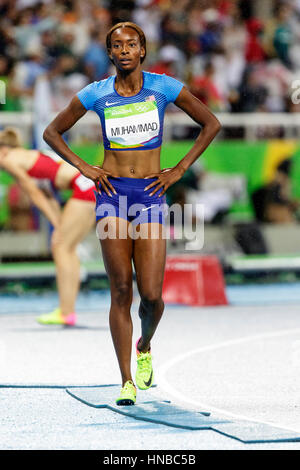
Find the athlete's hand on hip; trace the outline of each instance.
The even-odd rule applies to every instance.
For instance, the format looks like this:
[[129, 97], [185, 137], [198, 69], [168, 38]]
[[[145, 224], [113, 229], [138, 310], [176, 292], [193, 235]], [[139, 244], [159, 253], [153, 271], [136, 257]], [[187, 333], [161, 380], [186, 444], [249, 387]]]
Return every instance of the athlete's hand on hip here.
[[93, 181], [99, 194], [102, 194], [100, 187], [112, 198], [111, 192], [118, 194], [114, 188], [108, 179], [109, 176], [116, 177], [116, 175], [111, 174], [109, 171], [105, 170], [99, 166], [88, 165], [80, 172], [85, 176]]
[[170, 186], [176, 182], [183, 176], [184, 172], [182, 168], [175, 166], [176, 167], [162, 169], [161, 172], [149, 175], [144, 179], [157, 178], [157, 180], [148, 185], [144, 190], [146, 191], [151, 188], [156, 188], [150, 193], [150, 197], [158, 191], [162, 189], [162, 190], [158, 196], [160, 197], [165, 194], [165, 193]]

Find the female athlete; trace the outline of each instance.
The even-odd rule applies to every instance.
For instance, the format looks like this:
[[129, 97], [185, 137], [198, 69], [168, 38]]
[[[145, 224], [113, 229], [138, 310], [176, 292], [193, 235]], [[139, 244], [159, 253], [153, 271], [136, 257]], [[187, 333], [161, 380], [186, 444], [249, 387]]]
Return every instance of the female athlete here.
[[[0, 167], [12, 175], [29, 196], [31, 200], [44, 214], [54, 227], [51, 243], [52, 252], [56, 267], [56, 275], [59, 298], [59, 307], [49, 314], [44, 314], [38, 317], [37, 321], [42, 324], [59, 324], [72, 326], [76, 323], [75, 304], [80, 284], [80, 263], [76, 251], [77, 246], [85, 237], [94, 225], [94, 217], [95, 197], [94, 192], [95, 186], [93, 182], [82, 175], [79, 171], [56, 156], [46, 155], [36, 150], [29, 150], [22, 148], [18, 133], [13, 129], [8, 128], [0, 133]], [[48, 180], [57, 190], [72, 189], [72, 195], [65, 205], [62, 211], [54, 197], [47, 197], [34, 181], [39, 179]]]
[[[106, 270], [110, 281], [111, 301], [109, 320], [110, 328], [122, 378], [121, 394], [116, 400], [117, 405], [133, 405], [136, 400], [136, 384], [139, 389], [147, 389], [154, 383], [150, 343], [164, 310], [162, 291], [166, 252], [166, 241], [163, 235], [164, 213], [163, 208], [166, 189], [181, 178], [190, 165], [200, 156], [219, 131], [220, 123], [213, 114], [178, 81], [165, 75], [152, 74], [141, 69], [146, 56], [146, 40], [143, 32], [135, 23], [125, 22], [116, 25], [108, 32], [106, 42], [108, 55], [116, 68], [116, 75], [90, 84], [79, 92], [65, 109], [49, 124], [44, 133], [44, 139], [59, 155], [73, 165], [85, 176], [93, 180], [98, 190], [96, 205], [97, 232], [99, 237]], [[191, 149], [174, 168], [160, 170], [160, 153], [162, 140], [164, 110], [171, 101], [202, 126], [202, 130]], [[93, 168], [71, 151], [63, 139], [62, 134], [71, 128], [88, 110], [93, 110], [100, 116], [105, 153], [102, 167]], [[134, 384], [130, 369], [133, 327], [130, 312], [132, 301], [133, 262], [140, 299], [139, 314], [141, 321], [141, 336], [136, 343], [137, 365]], [[139, 237], [135, 232], [139, 227]], [[149, 232], [156, 235], [148, 237]], [[102, 230], [105, 224], [107, 231]]]

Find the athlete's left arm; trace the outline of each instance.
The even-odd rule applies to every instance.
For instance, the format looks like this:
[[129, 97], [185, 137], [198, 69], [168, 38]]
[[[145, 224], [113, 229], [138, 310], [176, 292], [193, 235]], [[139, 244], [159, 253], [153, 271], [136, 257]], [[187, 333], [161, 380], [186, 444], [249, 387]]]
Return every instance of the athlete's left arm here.
[[158, 180], [154, 182], [145, 189], [148, 189], [155, 186], [155, 190], [151, 194], [156, 193], [159, 189], [163, 188], [159, 195], [162, 196], [170, 186], [180, 179], [190, 166], [199, 158], [221, 129], [221, 125], [219, 121], [210, 110], [185, 87], [183, 87], [174, 104], [181, 109], [198, 124], [201, 125], [202, 128], [194, 144], [190, 150], [179, 162], [176, 166], [172, 168], [155, 175], [148, 175], [148, 179], [157, 175]]
[[202, 128], [193, 146], [184, 158], [179, 162], [177, 166], [183, 169], [184, 172], [196, 161], [212, 141], [221, 129], [221, 124], [214, 114], [197, 98], [185, 87], [183, 87], [175, 102], [176, 106], [183, 110], [187, 114], [198, 124], [202, 126]]

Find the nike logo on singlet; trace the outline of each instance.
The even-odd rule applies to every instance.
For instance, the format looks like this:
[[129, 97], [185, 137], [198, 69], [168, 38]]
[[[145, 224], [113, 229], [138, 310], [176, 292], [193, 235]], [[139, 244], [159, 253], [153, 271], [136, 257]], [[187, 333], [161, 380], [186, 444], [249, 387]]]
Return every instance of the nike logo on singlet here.
[[105, 104], [107, 106], [111, 106], [116, 104], [120, 102], [119, 101], [117, 102], [113, 102], [109, 103], [107, 100]]

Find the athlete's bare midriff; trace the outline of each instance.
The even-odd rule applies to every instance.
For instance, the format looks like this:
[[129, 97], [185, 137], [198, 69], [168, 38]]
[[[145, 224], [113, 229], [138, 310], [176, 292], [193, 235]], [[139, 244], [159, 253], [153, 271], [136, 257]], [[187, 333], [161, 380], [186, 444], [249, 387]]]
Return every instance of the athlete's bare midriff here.
[[60, 164], [60, 165], [55, 178], [55, 187], [62, 190], [64, 189], [68, 189], [70, 188], [70, 184], [72, 180], [75, 176], [79, 174], [79, 170], [74, 167], [68, 163], [64, 161]]
[[[21, 168], [27, 173], [35, 164], [38, 159], [41, 152], [37, 150], [29, 150], [21, 148], [17, 148], [10, 151], [6, 157], [7, 161], [8, 160]], [[54, 184], [57, 189], [69, 189], [71, 180], [75, 177], [75, 175], [79, 174], [79, 170], [74, 167], [66, 162], [62, 160], [60, 164], [59, 168], [56, 174]]]
[[161, 147], [150, 150], [139, 150], [135, 151], [131, 150], [127, 151], [105, 150], [104, 160], [102, 167], [105, 170], [110, 172], [114, 175], [122, 177], [143, 178], [151, 174], [160, 172], [160, 155]]

